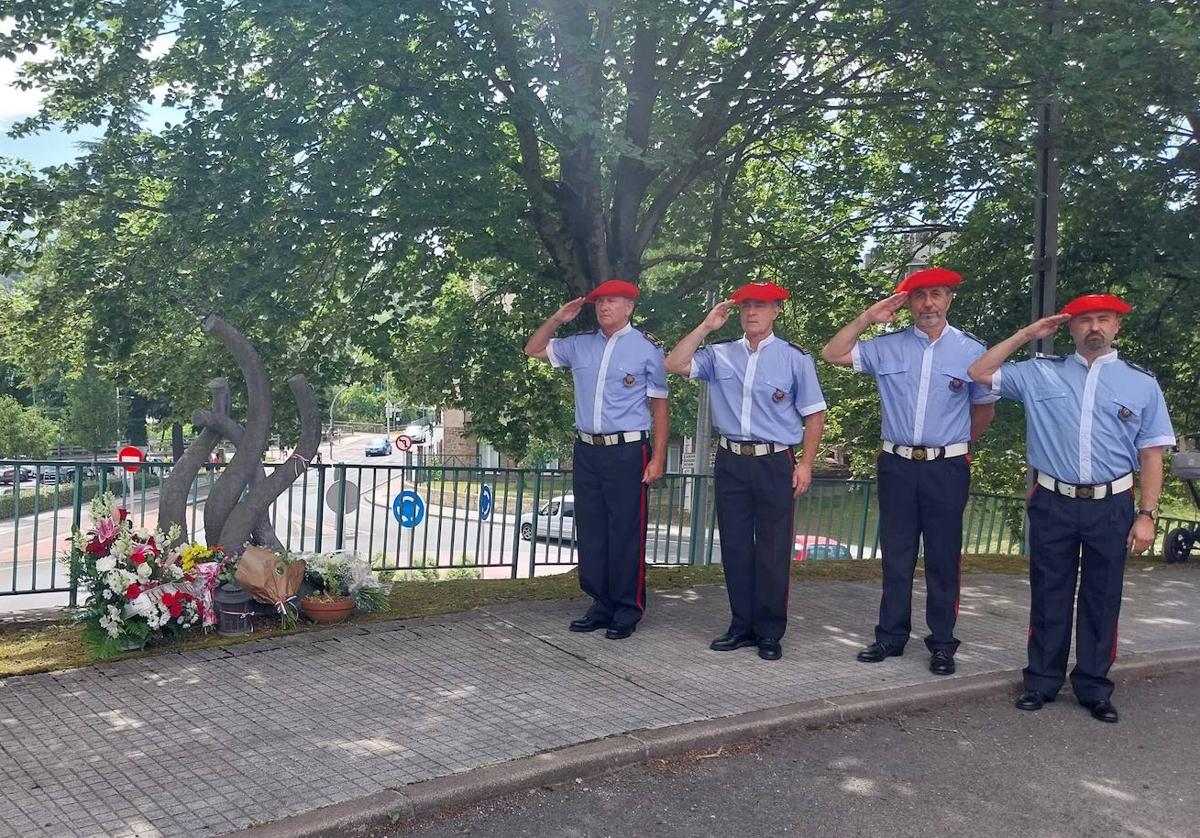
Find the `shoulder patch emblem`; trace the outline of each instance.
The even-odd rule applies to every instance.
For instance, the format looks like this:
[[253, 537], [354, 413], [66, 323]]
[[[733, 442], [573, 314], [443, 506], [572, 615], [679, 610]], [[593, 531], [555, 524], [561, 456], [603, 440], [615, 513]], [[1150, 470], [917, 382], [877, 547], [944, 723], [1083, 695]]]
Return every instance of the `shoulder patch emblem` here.
[[1156, 378], [1155, 374], [1149, 370], [1137, 364], [1122, 358], [1121, 359], [1127, 366], [1152, 378]]

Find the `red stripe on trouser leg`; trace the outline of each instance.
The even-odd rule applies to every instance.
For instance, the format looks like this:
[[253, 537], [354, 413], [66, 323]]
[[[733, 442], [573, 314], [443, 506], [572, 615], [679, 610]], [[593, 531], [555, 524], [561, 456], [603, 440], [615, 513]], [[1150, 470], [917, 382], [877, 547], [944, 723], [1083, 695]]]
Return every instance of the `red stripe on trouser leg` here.
[[[640, 611], [644, 614], [645, 602], [645, 559], [647, 516], [647, 486], [644, 481], [641, 485], [641, 492], [639, 508], [640, 521], [639, 536], [640, 541], [639, 560], [639, 578], [637, 596], [637, 603]], [[643, 445], [643, 474], [648, 464], [649, 456], [649, 445]]]

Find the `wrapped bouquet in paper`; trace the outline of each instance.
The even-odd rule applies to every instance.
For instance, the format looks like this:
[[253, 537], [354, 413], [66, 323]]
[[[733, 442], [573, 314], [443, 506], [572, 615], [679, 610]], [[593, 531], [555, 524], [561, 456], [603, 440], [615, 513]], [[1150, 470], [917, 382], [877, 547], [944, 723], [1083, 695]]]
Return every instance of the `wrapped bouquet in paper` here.
[[305, 572], [305, 562], [301, 560], [288, 560], [264, 548], [252, 545], [247, 547], [238, 562], [234, 578], [237, 583], [252, 594], [257, 601], [273, 606], [284, 620], [294, 619], [297, 608], [297, 597]]

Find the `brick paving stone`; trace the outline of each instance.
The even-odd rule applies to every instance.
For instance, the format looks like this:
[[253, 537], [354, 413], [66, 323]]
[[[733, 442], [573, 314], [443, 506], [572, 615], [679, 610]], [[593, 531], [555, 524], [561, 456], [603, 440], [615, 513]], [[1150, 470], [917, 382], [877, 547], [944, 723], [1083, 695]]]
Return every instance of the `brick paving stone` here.
[[[878, 583], [813, 583], [793, 586], [783, 660], [764, 663], [751, 648], [723, 654], [709, 651], [708, 642], [728, 626], [728, 605], [722, 587], [650, 595], [646, 618], [631, 639], [619, 641], [565, 631], [582, 606], [580, 600], [515, 603], [460, 614], [255, 641], [226, 649], [176, 653], [76, 670], [0, 680], [0, 836], [209, 836], [409, 783], [631, 730], [660, 727], [825, 697], [869, 692], [932, 681], [922, 640], [924, 592], [919, 581], [914, 594], [915, 633], [904, 656], [878, 665], [858, 664], [853, 655], [872, 638], [878, 604]], [[1023, 665], [1029, 584], [1012, 576], [971, 576], [964, 579], [959, 626], [959, 675], [1016, 669]], [[1200, 648], [1200, 575], [1190, 568], [1165, 567], [1127, 574], [1121, 627], [1120, 652]]]

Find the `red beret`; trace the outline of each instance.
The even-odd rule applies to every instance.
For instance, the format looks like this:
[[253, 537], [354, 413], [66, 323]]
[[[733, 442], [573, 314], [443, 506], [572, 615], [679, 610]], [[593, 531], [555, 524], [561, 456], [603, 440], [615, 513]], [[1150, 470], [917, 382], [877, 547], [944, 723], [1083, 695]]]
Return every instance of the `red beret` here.
[[772, 282], [751, 282], [734, 291], [730, 298], [735, 303], [742, 303], [749, 300], [768, 302], [782, 301], [791, 295], [788, 291]]
[[1061, 313], [1073, 316], [1096, 311], [1111, 311], [1121, 315], [1127, 314], [1132, 310], [1130, 306], [1115, 295], [1107, 294], [1089, 294], [1080, 296], [1069, 302], [1062, 308]]
[[947, 287], [954, 288], [963, 281], [963, 277], [957, 273], [943, 268], [928, 268], [911, 274], [903, 279], [896, 287], [896, 292], [911, 292], [920, 288], [933, 287]]
[[594, 303], [599, 297], [622, 297], [634, 300], [640, 294], [637, 286], [629, 282], [618, 279], [611, 279], [598, 286], [586, 296], [586, 302]]

